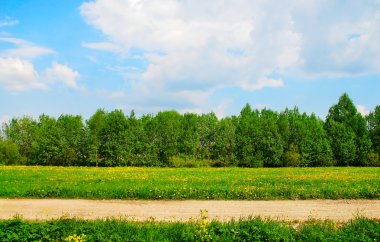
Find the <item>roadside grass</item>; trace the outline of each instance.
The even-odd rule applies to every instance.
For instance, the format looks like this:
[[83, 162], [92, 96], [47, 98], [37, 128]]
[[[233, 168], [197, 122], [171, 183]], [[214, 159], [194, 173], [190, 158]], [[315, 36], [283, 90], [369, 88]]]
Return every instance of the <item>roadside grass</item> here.
[[302, 223], [295, 228], [292, 224], [286, 222], [264, 219], [257, 217], [223, 223], [215, 221], [209, 221], [205, 216], [197, 220], [185, 223], [177, 222], [156, 222], [152, 221], [140, 222], [135, 222], [113, 219], [91, 221], [61, 218], [57, 220], [43, 221], [26, 221], [19, 218], [0, 221], [0, 241], [118, 241], [378, 241], [380, 237], [380, 219], [357, 218], [341, 225], [329, 220], [322, 221], [312, 220]]
[[74, 198], [97, 199], [151, 199], [182, 200], [186, 199], [209, 200], [213, 199], [220, 200], [261, 200], [296, 199], [380, 199], [380, 168], [372, 167], [360, 167], [288, 168], [170, 168], [138, 168], [134, 167], [112, 168], [80, 167], [40, 167], [18, 166], [0, 166], [0, 197], [7, 198]]

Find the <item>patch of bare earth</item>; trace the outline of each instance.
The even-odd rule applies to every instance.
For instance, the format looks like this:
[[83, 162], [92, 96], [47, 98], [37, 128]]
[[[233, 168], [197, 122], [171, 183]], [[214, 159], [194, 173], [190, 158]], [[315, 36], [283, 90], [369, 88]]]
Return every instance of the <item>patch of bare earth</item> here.
[[223, 221], [245, 217], [254, 216], [291, 221], [304, 221], [311, 218], [316, 219], [330, 219], [336, 221], [347, 221], [359, 215], [369, 218], [376, 218], [380, 219], [380, 200], [308, 200], [274, 201], [198, 201], [194, 200], [176, 201], [156, 201], [134, 200], [94, 200], [72, 199], [0, 199], [0, 219], [10, 219], [16, 215], [29, 220], [41, 220], [58, 218], [62, 217], [88, 219], [108, 218], [111, 217], [139, 221], [155, 219], [157, 221], [186, 221], [197, 218], [200, 214], [200, 210], [207, 210], [210, 219], [217, 219]]

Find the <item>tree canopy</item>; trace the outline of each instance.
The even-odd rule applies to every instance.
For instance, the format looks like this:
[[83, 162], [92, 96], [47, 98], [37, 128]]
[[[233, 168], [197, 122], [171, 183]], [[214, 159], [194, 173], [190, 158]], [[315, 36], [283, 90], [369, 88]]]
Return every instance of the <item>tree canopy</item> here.
[[279, 112], [267, 109], [260, 110], [254, 109], [248, 104], [241, 110], [239, 115], [218, 119], [214, 113], [200, 114], [189, 113], [181, 114], [175, 111], [163, 111], [156, 114], [137, 117], [132, 110], [128, 116], [121, 110], [106, 111], [102, 109], [97, 110], [89, 119], [84, 121], [80, 115], [62, 115], [56, 118], [43, 114], [36, 120], [30, 117], [14, 118], [3, 126], [0, 141], [0, 164], [52, 165], [67, 166], [79, 165], [92, 166], [220, 166], [265, 167], [300, 166], [306, 167], [321, 166], [365, 166], [370, 165], [379, 166], [380, 146], [380, 106], [376, 107], [368, 116], [364, 117], [358, 112], [353, 102], [347, 94], [343, 94], [337, 103], [330, 108], [325, 122], [313, 114], [300, 113], [297, 107]]

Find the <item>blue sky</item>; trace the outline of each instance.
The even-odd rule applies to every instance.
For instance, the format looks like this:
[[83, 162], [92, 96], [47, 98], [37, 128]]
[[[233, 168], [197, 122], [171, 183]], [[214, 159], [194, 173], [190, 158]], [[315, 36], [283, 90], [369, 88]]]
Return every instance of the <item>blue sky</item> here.
[[136, 0], [50, 1], [46, 0], [2, 0], [0, 8], [0, 122], [25, 115], [36, 117], [43, 113], [57, 117], [62, 113], [81, 114], [87, 120], [99, 107], [108, 110], [121, 109], [127, 114], [133, 109], [139, 114], [175, 109], [181, 113], [188, 112], [204, 113], [214, 111], [218, 116], [237, 115], [246, 102], [259, 109], [265, 107], [279, 111], [296, 106], [303, 112], [314, 113], [323, 118], [342, 93], [347, 92], [362, 113], [367, 113], [380, 103], [380, 1], [370, 1], [285, 0], [280, 2], [275, 0], [262, 1], [242, 0], [235, 1], [171, 0], [142, 1]]

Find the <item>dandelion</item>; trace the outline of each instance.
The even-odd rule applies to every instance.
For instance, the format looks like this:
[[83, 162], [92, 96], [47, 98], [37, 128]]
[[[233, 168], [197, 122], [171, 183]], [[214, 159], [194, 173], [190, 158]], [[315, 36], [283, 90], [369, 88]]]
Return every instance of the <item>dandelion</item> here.
[[73, 234], [75, 235], [70, 235], [64, 239], [64, 241], [73, 242], [83, 242], [85, 241], [85, 237], [87, 237], [83, 234], [79, 235]]
[[210, 223], [208, 219], [208, 211], [206, 210], [201, 210], [200, 213], [200, 218], [201, 218], [198, 222], [198, 228], [195, 232], [195, 236], [201, 240], [202, 241], [211, 241], [212, 239], [212, 237], [210, 233], [209, 228]]

